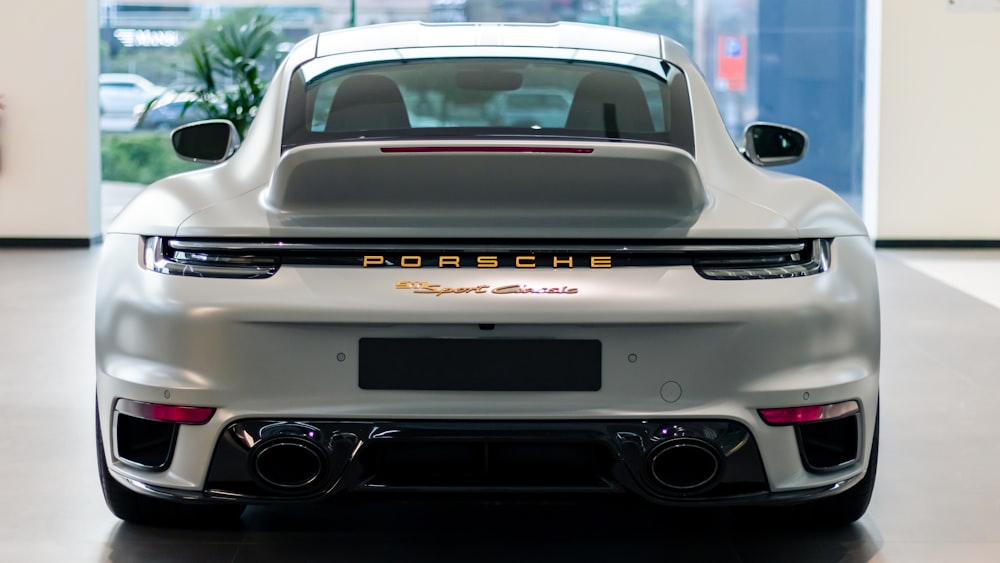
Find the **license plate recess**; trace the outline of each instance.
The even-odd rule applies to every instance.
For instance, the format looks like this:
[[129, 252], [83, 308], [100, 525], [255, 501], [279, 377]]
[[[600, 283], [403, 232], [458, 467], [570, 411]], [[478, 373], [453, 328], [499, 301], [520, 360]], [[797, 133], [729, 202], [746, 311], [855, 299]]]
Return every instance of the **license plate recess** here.
[[600, 340], [435, 338], [361, 338], [359, 344], [359, 384], [362, 389], [383, 390], [494, 391], [598, 391], [601, 387], [601, 344]]

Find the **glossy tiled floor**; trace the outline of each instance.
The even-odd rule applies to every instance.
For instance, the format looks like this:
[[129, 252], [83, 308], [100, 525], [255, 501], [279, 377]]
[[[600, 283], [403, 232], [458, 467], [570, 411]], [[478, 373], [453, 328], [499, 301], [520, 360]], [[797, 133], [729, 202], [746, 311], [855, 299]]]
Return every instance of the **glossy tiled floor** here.
[[0, 251], [0, 450], [0, 561], [346, 561], [587, 561], [929, 562], [1000, 562], [1000, 447], [993, 425], [1000, 379], [1000, 252], [880, 252], [884, 326], [882, 451], [877, 488], [869, 514], [853, 527], [827, 532], [775, 529], [722, 510], [675, 512], [647, 508], [573, 503], [549, 504], [448, 504], [387, 502], [248, 511], [239, 529], [222, 531], [164, 531], [120, 524], [103, 506], [96, 475], [93, 436], [92, 299], [96, 250]]

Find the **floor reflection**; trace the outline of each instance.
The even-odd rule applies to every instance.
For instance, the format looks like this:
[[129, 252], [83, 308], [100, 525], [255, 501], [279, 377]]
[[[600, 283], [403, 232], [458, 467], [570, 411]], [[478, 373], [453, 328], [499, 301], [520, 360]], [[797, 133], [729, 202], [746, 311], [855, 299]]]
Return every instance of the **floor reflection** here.
[[868, 522], [831, 530], [812, 530], [791, 522], [777, 520], [768, 512], [718, 509], [676, 510], [631, 503], [603, 502], [430, 502], [375, 500], [363, 502], [354, 499], [343, 503], [287, 507], [255, 507], [248, 510], [238, 528], [226, 530], [164, 530], [121, 524], [109, 539], [109, 560], [117, 563], [139, 561], [352, 561], [517, 562], [590, 561], [648, 562], [656, 561], [853, 563], [870, 561], [880, 549], [881, 539]]

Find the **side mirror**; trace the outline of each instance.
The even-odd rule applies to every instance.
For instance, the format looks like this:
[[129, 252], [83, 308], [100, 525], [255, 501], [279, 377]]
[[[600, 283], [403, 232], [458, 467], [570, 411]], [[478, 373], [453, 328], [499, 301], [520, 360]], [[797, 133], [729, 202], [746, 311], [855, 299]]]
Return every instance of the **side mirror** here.
[[782, 125], [765, 123], [752, 123], [747, 126], [744, 133], [744, 144], [742, 151], [745, 157], [751, 162], [759, 166], [775, 166], [791, 164], [799, 161], [804, 157], [808, 144], [808, 137], [803, 131]]
[[224, 161], [234, 154], [240, 144], [239, 136], [234, 125], [228, 120], [215, 119], [195, 122], [181, 126], [172, 131], [171, 138], [173, 147], [177, 155], [182, 159], [201, 163], [219, 163]]

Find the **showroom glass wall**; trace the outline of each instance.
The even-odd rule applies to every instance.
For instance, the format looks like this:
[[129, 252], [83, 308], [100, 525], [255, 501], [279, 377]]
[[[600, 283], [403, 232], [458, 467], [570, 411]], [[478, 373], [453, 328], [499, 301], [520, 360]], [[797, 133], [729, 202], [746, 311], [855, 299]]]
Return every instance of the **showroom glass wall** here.
[[[315, 32], [358, 25], [409, 20], [445, 22], [486, 21], [520, 21], [531, 22], [576, 21], [615, 25], [666, 34], [685, 44], [708, 79], [732, 136], [738, 141], [746, 124], [752, 121], [780, 122], [806, 130], [812, 143], [804, 161], [781, 170], [812, 178], [830, 186], [860, 212], [863, 114], [865, 0], [549, 0], [274, 0], [262, 5], [240, 0], [102, 0], [101, 5], [101, 72], [141, 75], [159, 87], [181, 90], [190, 85], [186, 71], [191, 65], [184, 41], [211, 27], [215, 21], [256, 11], [273, 15], [278, 39], [274, 53], [262, 62], [264, 73], [271, 71], [293, 42]], [[107, 75], [102, 92], [103, 165], [106, 179], [147, 182], [180, 166], [167, 154], [160, 155], [166, 133], [136, 133], [136, 106], [150, 96], [140, 90], [150, 86], [129, 84], [127, 75], [113, 83]], [[139, 128], [167, 130], [178, 118], [165, 111], [163, 121], [146, 120]], [[133, 163], [129, 151], [142, 153]]]

